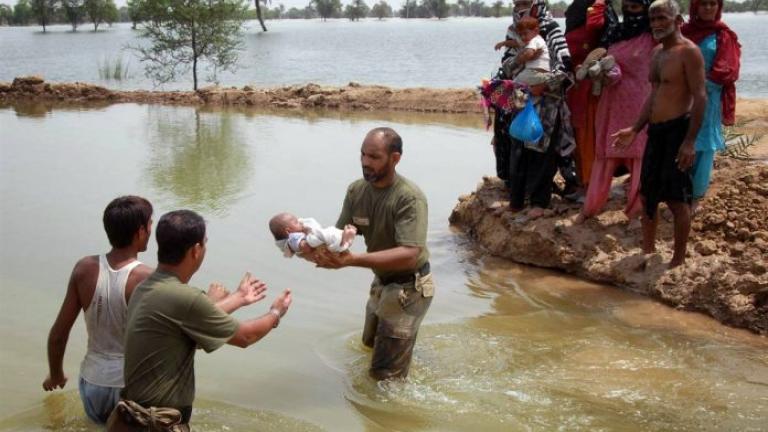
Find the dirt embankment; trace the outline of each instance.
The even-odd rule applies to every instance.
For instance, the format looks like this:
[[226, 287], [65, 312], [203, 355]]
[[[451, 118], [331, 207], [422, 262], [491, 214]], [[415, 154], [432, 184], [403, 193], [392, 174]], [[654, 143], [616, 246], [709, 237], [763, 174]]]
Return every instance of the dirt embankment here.
[[[581, 224], [574, 224], [580, 205], [556, 199], [544, 217], [529, 222], [509, 211], [507, 191], [498, 178], [484, 178], [475, 192], [461, 197], [451, 216], [451, 222], [462, 229], [490, 253], [522, 263], [563, 270], [591, 280], [626, 288], [658, 299], [676, 308], [704, 312], [724, 323], [768, 336], [768, 135], [750, 149], [752, 160], [738, 160], [722, 156], [716, 159], [712, 185], [693, 221], [686, 265], [670, 270], [666, 268], [672, 254], [673, 233], [671, 221], [660, 220], [656, 254], [644, 255], [640, 248], [641, 228], [638, 221], [629, 222], [623, 213], [624, 197], [621, 181], [615, 183], [610, 201], [602, 214]], [[740, 101], [738, 117], [755, 119], [742, 125], [743, 131], [762, 133], [768, 132], [768, 101]]]
[[383, 110], [458, 113], [480, 112], [478, 97], [472, 89], [434, 89], [420, 88], [394, 89], [382, 86], [371, 86], [352, 83], [344, 87], [331, 87], [314, 84], [297, 85], [268, 89], [248, 87], [239, 88], [206, 87], [197, 91], [119, 91], [84, 83], [50, 83], [39, 77], [18, 77], [11, 83], [0, 83], [0, 102], [38, 101], [71, 104], [94, 103], [142, 103], [188, 105], [233, 106], [263, 108], [304, 109], [308, 108], [350, 110]]

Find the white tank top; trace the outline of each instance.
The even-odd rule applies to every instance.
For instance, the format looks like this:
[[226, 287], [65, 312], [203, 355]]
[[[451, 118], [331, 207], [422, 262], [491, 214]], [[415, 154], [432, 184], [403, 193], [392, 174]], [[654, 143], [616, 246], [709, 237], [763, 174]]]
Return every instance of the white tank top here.
[[80, 374], [83, 379], [92, 384], [108, 387], [124, 387], [123, 371], [124, 355], [124, 337], [127, 315], [127, 304], [125, 298], [125, 288], [128, 277], [132, 270], [141, 263], [137, 260], [130, 263], [117, 270], [111, 268], [105, 255], [100, 255], [99, 260], [99, 274], [92, 301], [85, 311], [84, 315], [88, 337], [87, 352], [85, 357], [81, 364]]

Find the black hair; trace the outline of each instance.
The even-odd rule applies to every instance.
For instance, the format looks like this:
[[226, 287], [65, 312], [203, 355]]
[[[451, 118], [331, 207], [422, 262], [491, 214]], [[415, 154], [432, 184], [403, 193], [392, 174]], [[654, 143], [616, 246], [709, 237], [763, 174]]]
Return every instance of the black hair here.
[[396, 152], [402, 154], [403, 152], [403, 146], [402, 139], [398, 133], [391, 128], [387, 127], [378, 127], [371, 130], [367, 135], [382, 134], [387, 144], [388, 153], [390, 154]]
[[206, 228], [204, 219], [192, 210], [178, 210], [167, 213], [162, 216], [157, 224], [156, 233], [156, 238], [158, 245], [158, 263], [174, 265], [181, 262], [189, 249], [198, 243], [203, 243], [205, 239]]
[[129, 246], [140, 228], [148, 226], [153, 213], [153, 208], [150, 202], [144, 198], [136, 196], [121, 196], [113, 200], [108, 204], [103, 213], [103, 225], [110, 243], [115, 248], [123, 248]]

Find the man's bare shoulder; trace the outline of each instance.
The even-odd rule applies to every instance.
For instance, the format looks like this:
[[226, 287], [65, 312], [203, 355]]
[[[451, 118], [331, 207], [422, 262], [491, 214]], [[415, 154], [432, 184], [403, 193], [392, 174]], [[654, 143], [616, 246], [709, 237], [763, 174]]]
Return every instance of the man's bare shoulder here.
[[703, 59], [700, 48], [689, 39], [683, 38], [683, 43], [680, 44], [678, 51], [684, 60]]
[[133, 268], [129, 276], [125, 287], [131, 290], [139, 284], [148, 278], [155, 270], [155, 269], [142, 263]]
[[72, 272], [72, 279], [79, 280], [83, 278], [89, 278], [98, 273], [99, 269], [99, 256], [97, 255], [82, 257], [75, 265]]

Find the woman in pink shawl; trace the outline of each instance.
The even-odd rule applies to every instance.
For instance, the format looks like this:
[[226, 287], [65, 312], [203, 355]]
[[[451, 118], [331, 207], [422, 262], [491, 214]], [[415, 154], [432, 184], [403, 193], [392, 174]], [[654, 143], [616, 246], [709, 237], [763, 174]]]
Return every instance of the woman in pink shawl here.
[[651, 52], [656, 44], [651, 35], [648, 17], [649, 0], [623, 0], [622, 7], [623, 14], [621, 25], [614, 29], [610, 29], [607, 37], [608, 47], [607, 54], [615, 57], [616, 65], [606, 75], [604, 86], [597, 108], [595, 127], [595, 156], [585, 202], [578, 219], [580, 221], [597, 214], [601, 211], [608, 199], [614, 174], [618, 168], [623, 167], [631, 174], [625, 213], [631, 218], [641, 210], [639, 195], [639, 184], [642, 161], [646, 140], [646, 131], [639, 132], [632, 144], [623, 148], [613, 147], [611, 135], [633, 121], [638, 117], [644, 102], [651, 89], [649, 74]]

